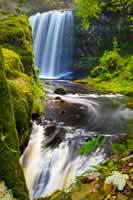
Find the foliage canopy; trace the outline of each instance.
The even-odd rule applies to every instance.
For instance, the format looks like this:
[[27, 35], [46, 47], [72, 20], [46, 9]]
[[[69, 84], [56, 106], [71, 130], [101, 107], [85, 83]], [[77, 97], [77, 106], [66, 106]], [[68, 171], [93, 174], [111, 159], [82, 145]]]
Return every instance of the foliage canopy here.
[[88, 28], [90, 24], [88, 19], [94, 17], [98, 17], [98, 15], [100, 12], [101, 11], [98, 0], [75, 0], [75, 1], [77, 8], [77, 14], [80, 18], [81, 16], [83, 28], [84, 26], [87, 29]]

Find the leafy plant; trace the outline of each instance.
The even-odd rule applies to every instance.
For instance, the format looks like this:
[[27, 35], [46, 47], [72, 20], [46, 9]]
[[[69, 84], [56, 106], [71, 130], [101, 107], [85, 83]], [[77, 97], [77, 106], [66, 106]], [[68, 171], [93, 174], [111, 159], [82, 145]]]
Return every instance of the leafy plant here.
[[98, 66], [92, 70], [91, 75], [92, 73], [92, 77], [96, 77], [100, 75], [100, 78], [104, 80], [107, 80], [112, 78], [112, 76], [114, 76], [118, 75], [120, 71], [124, 64], [124, 60], [122, 58], [116, 50], [111, 50], [113, 51], [105, 51], [105, 52], [101, 58], [100, 57], [100, 62], [99, 66]]
[[126, 66], [125, 72], [123, 78], [124, 78], [128, 80], [133, 80], [133, 56], [129, 57], [127, 61]]
[[132, 134], [130, 134], [126, 135], [125, 137], [123, 137], [121, 142], [112, 144], [112, 149], [115, 154], [119, 156], [120, 155], [124, 153], [125, 155], [129, 153], [131, 151], [133, 151], [133, 138]]
[[106, 140], [105, 136], [102, 140], [102, 136], [99, 135], [95, 138], [93, 138], [82, 145], [80, 149], [80, 155], [84, 155], [89, 154], [95, 150], [99, 147], [99, 148], [103, 146], [105, 144]]
[[92, 70], [91, 73], [92, 77], [97, 77], [98, 75], [100, 79], [103, 80], [109, 80], [119, 75], [122, 68], [124, 67], [125, 61], [120, 55], [119, 52], [120, 51], [117, 39], [118, 38], [114, 37], [113, 42], [113, 50], [111, 51], [105, 51], [103, 55], [100, 59], [99, 61], [99, 65]]
[[123, 15], [125, 19], [129, 20], [130, 23], [131, 21], [131, 26], [132, 28], [133, 17], [132, 12], [133, 0], [111, 0], [111, 3], [110, 10], [114, 12], [118, 12], [122, 15]]
[[79, 17], [81, 17], [83, 27], [86, 29], [88, 29], [88, 28], [90, 24], [89, 18], [97, 18], [99, 13], [100, 13], [101, 9], [100, 10], [100, 5], [98, 0], [75, 0], [75, 3], [77, 8], [77, 12], [76, 12]]

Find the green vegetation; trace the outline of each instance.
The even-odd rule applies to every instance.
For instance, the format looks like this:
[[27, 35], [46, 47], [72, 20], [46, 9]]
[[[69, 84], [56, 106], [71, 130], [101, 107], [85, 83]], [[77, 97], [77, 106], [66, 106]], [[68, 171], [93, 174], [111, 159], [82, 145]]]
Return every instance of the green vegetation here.
[[87, 29], [88, 28], [90, 24], [88, 19], [90, 18], [94, 18], [98, 17], [98, 15], [100, 12], [100, 8], [98, 0], [75, 0], [75, 2], [77, 6], [77, 14], [80, 18], [81, 16], [83, 28], [84, 26]]
[[113, 153], [119, 157], [124, 156], [122, 155], [126, 156], [130, 153], [128, 152], [132, 152], [133, 148], [133, 138], [132, 133], [130, 133], [120, 139], [119, 140], [118, 142], [112, 143], [112, 147]]
[[123, 56], [121, 50], [118, 46], [118, 43], [116, 38], [114, 38], [113, 45], [113, 49], [108, 51], [105, 51], [101, 57], [99, 59], [98, 65], [92, 69], [90, 75], [87, 79], [79, 81], [76, 82], [83, 82], [87, 84], [91, 85], [94, 87], [96, 87], [98, 92], [107, 93], [119, 93], [130, 96], [133, 96], [132, 83], [133, 85], [133, 58], [132, 54], [127, 56]]
[[119, 14], [120, 16], [124, 16], [125, 18], [125, 20], [129, 21], [129, 26], [132, 27], [132, 23], [133, 19], [132, 10], [133, 0], [111, 0], [107, 1], [103, 0], [102, 1], [98, 0], [75, 0], [75, 2], [77, 9], [77, 14], [80, 18], [81, 17], [83, 27], [86, 28], [88, 28], [90, 24], [90, 20], [94, 18], [97, 18], [100, 13], [101, 10], [106, 8], [106, 9]]
[[18, 137], [16, 129], [13, 107], [11, 92], [8, 85], [6, 78], [4, 66], [4, 62], [1, 50], [0, 51], [0, 106], [0, 157], [0, 163], [2, 163], [0, 166], [0, 179], [5, 181], [7, 186], [11, 189], [16, 199], [23, 200], [29, 200], [27, 188], [26, 187], [24, 178], [22, 170], [19, 161], [19, 144]]
[[133, 95], [132, 87], [133, 79], [133, 56], [123, 57], [120, 55], [120, 51], [118, 47], [115, 42], [113, 51], [106, 51], [100, 59], [99, 61], [99, 65], [92, 70], [91, 75], [94, 79], [95, 83], [97, 87], [104, 90], [108, 92], [119, 93], [120, 93], [131, 96]]
[[[23, 150], [29, 139], [31, 128], [31, 123], [32, 113], [37, 113], [45, 111], [40, 101], [44, 98], [44, 94], [41, 88], [37, 70], [34, 68], [31, 29], [27, 17], [22, 15], [17, 16], [18, 13], [27, 13], [28, 15], [37, 11], [42, 11], [52, 9], [72, 8], [74, 4], [71, 0], [66, 1], [52, 0], [40, 0], [36, 1], [32, 0], [0, 0], [0, 7], [5, 9], [0, 9], [0, 97], [0, 179], [6, 183], [0, 183], [0, 189], [6, 185], [10, 191], [5, 188], [4, 193], [0, 194], [0, 199], [8, 198], [4, 196], [9, 195], [11, 200], [14, 200], [13, 196], [19, 200], [28, 200], [29, 197], [21, 167], [19, 163], [20, 149]], [[114, 32], [112, 38], [114, 37], [113, 44], [111, 39], [108, 43], [98, 39], [97, 44], [100, 49], [99, 55], [95, 49], [96, 59], [92, 58], [93, 68], [89, 77], [84, 82], [97, 88], [97, 92], [114, 93], [121, 93], [125, 95], [133, 96], [133, 58], [132, 27], [133, 16], [132, 11], [133, 0], [111, 0], [107, 1], [93, 0], [75, 0], [76, 10], [77, 16], [81, 19], [83, 27], [89, 32], [88, 26], [93, 24], [93, 20], [98, 18], [103, 10], [110, 13], [110, 15], [119, 16], [120, 21], [119, 25], [121, 28], [121, 20], [125, 23], [124, 29], [116, 33]], [[78, 177], [76, 183], [71, 186], [68, 192], [64, 191], [57, 191], [50, 197], [39, 199], [56, 200], [77, 200], [84, 199], [86, 200], [111, 199], [115, 196], [117, 200], [131, 198], [131, 184], [133, 171], [132, 168], [132, 157], [133, 143], [132, 134], [122, 140], [112, 144], [113, 154], [111, 158], [103, 164], [94, 167], [98, 175], [92, 179], [90, 171], [85, 175]], [[128, 174], [129, 180], [124, 189], [121, 193], [115, 188], [108, 188], [104, 183], [106, 177], [111, 175], [113, 170]], [[80, 153], [82, 156], [90, 153], [100, 146], [106, 141], [99, 136], [87, 142], [81, 146]], [[86, 64], [91, 59], [82, 57], [82, 59]], [[132, 100], [128, 103], [128, 107], [133, 108]]]
[[5, 183], [0, 181], [0, 199], [3, 200], [15, 200], [15, 197], [14, 199], [11, 191], [10, 189], [9, 191], [5, 185]]
[[[104, 199], [112, 200], [115, 195], [115, 200], [127, 200], [132, 198], [132, 172], [133, 174], [132, 165], [132, 160], [133, 156], [132, 152], [133, 148], [133, 138], [132, 134], [128, 134], [128, 135], [122, 137], [121, 140], [116, 142], [112, 144], [113, 148], [113, 152], [110, 158], [101, 164], [97, 166], [91, 166], [95, 169], [94, 170], [90, 170], [78, 177], [76, 177], [75, 183], [73, 183], [70, 187], [63, 191], [58, 191], [54, 192], [51, 196], [44, 198], [37, 199], [40, 200], [82, 200], [80, 199], [89, 200], [93, 200]], [[123, 190], [121, 192], [116, 185], [111, 184], [107, 184], [106, 181], [107, 177], [111, 176], [113, 172], [119, 173], [123, 176], [124, 173], [128, 178], [125, 185]], [[119, 146], [124, 145], [124, 150], [126, 151], [122, 151], [121, 147]], [[121, 184], [121, 181], [117, 183]]]
[[31, 0], [1, 0], [0, 3], [0, 7], [5, 10], [9, 12], [13, 12], [17, 14], [23, 13], [24, 14], [31, 15], [32, 13], [48, 11], [49, 10], [57, 9], [72, 8], [73, 6], [73, 0], [35, 0], [37, 1]]
[[97, 149], [98, 148], [104, 147], [102, 146], [105, 144], [106, 140], [105, 136], [103, 139], [99, 134], [96, 138], [93, 138], [82, 145], [80, 149], [80, 155], [86, 155], [91, 153]]
[[132, 12], [133, 0], [111, 0], [111, 5], [110, 10], [114, 12], [119, 12], [120, 15], [125, 17], [125, 19], [129, 21], [129, 26], [132, 27], [133, 17]]
[[14, 106], [14, 110], [16, 123], [16, 127], [19, 135], [19, 142], [21, 147], [28, 142], [29, 136], [31, 129], [31, 121], [30, 123], [32, 113], [43, 112], [43, 107], [40, 102], [44, 95], [39, 83], [36, 72], [34, 68], [33, 60], [32, 43], [31, 29], [28, 21], [25, 16], [6, 16], [8, 17], [0, 22], [1, 29], [0, 30], [0, 41], [3, 48], [2, 50], [4, 59], [4, 63], [6, 76], [11, 92]]
[[23, 172], [19, 163], [20, 154], [20, 150], [23, 151], [28, 142], [31, 130], [31, 125], [32, 113], [36, 113], [43, 112], [43, 107], [41, 103], [41, 99], [44, 98], [44, 94], [40, 86], [40, 82], [38, 80], [38, 75], [34, 67], [33, 58], [32, 41], [31, 28], [28, 21], [27, 17], [23, 16], [9, 15], [5, 14], [5, 12], [0, 12], [0, 45], [1, 43], [0, 53], [0, 117], [0, 163], [3, 163], [0, 166], [0, 180], [4, 181], [7, 187], [12, 191], [13, 195], [16, 199], [23, 200], [28, 200], [29, 196], [25, 182]]
[[17, 16], [13, 15], [11, 16], [7, 17], [3, 20], [0, 21], [0, 42], [1, 46], [7, 49], [13, 50], [14, 51], [19, 55], [24, 68], [24, 72], [30, 75], [32, 75], [34, 72], [33, 58], [32, 43], [32, 37], [31, 28], [29, 24], [28, 19], [26, 16]]

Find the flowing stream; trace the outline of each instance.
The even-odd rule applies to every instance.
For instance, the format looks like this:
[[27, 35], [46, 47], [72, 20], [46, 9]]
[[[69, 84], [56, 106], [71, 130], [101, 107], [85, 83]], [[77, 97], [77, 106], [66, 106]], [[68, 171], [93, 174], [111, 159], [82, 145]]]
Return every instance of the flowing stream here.
[[[45, 115], [40, 118], [33, 121], [32, 131], [29, 143], [22, 156], [21, 157], [21, 161], [30, 195], [31, 200], [38, 197], [44, 197], [59, 189], [68, 188], [74, 181], [76, 176], [78, 176], [90, 169], [95, 169], [91, 166], [97, 165], [101, 162], [110, 154], [111, 148], [110, 143], [117, 139], [119, 137], [128, 133], [128, 122], [133, 120], [133, 111], [126, 107], [128, 98], [120, 95], [105, 95], [95, 94], [96, 92], [91, 88], [86, 88], [85, 86], [67, 81], [49, 81], [49, 86], [44, 90], [47, 92], [48, 98], [44, 103], [46, 107], [45, 110]], [[30, 22], [32, 27], [35, 58], [35, 63], [40, 69], [40, 78], [55, 79], [68, 79], [69, 76], [72, 76], [73, 68], [73, 28], [74, 24], [73, 15], [73, 11], [52, 11], [41, 14], [37, 14], [30, 17]], [[90, 141], [98, 136], [100, 136], [99, 146], [94, 151], [87, 155], [80, 156], [80, 148], [86, 141]], [[55, 94], [55, 88], [59, 88], [63, 87], [67, 89], [67, 94], [63, 95], [59, 95]], [[103, 146], [100, 146], [101, 140], [106, 137], [106, 141]]]
[[[93, 166], [97, 165], [101, 162], [110, 154], [110, 142], [115, 140], [121, 135], [128, 133], [128, 122], [133, 119], [133, 111], [127, 108], [127, 97], [120, 95], [103, 95], [95, 94], [91, 91], [87, 90], [84, 86], [70, 82], [55, 81], [50, 83], [49, 87], [46, 90], [49, 98], [44, 102], [46, 105], [46, 111], [45, 116], [33, 122], [33, 126], [30, 141], [21, 158], [21, 161], [26, 179], [27, 184], [30, 194], [31, 200], [37, 197], [44, 197], [59, 189], [68, 188], [74, 181], [76, 176], [83, 174], [86, 170], [93, 169]], [[107, 138], [106, 142], [102, 148], [99, 147], [88, 155], [81, 156], [79, 152], [81, 145], [100, 134], [100, 135]], [[58, 95], [54, 93], [54, 88], [64, 86], [68, 91], [66, 95]]]

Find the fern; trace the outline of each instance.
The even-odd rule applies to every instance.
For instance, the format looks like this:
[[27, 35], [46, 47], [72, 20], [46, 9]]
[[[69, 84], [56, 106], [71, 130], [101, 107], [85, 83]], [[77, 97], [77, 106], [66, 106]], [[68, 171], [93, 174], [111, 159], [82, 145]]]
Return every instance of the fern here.
[[102, 147], [105, 143], [106, 142], [106, 138], [104, 137], [102, 140], [102, 136], [99, 135], [95, 138], [93, 138], [85, 143], [80, 147], [80, 155], [86, 155], [91, 153], [97, 149], [98, 147], [102, 148]]

